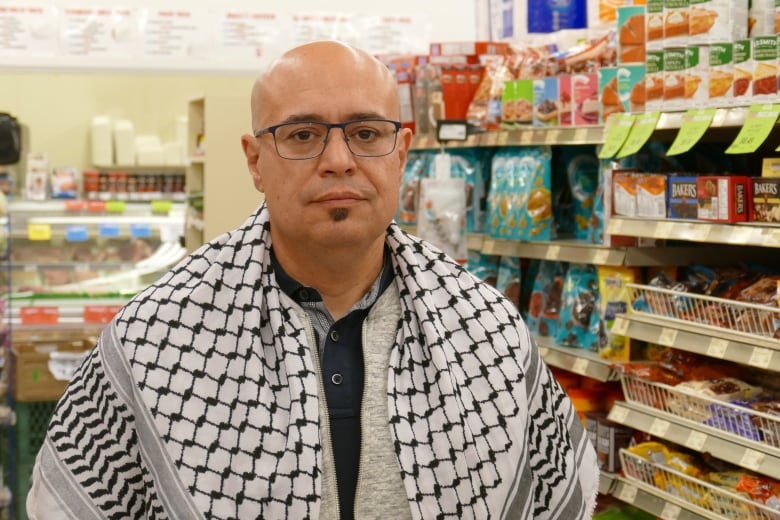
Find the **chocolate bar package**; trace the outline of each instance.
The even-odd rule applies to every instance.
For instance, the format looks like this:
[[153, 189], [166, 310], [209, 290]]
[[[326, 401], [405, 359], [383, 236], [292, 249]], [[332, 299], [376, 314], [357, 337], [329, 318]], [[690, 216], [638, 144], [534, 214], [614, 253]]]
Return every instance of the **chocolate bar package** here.
[[776, 223], [780, 222], [780, 178], [756, 177], [752, 179], [752, 200], [750, 218], [751, 221]]

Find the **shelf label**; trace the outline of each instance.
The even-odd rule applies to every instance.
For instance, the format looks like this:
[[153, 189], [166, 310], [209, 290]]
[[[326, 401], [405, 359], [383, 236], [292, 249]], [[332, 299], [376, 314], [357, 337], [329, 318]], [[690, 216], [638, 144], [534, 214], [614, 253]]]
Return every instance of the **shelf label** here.
[[692, 430], [689, 435], [685, 442], [685, 446], [696, 451], [702, 451], [703, 448], [708, 438], [707, 434], [694, 430]]
[[660, 116], [660, 112], [647, 112], [638, 116], [628, 135], [625, 142], [620, 149], [617, 155], [618, 158], [629, 156], [637, 153], [648, 140], [655, 130]]
[[634, 486], [623, 482], [618, 493], [618, 499], [624, 502], [631, 504], [635, 501], [637, 495], [638, 489]]
[[86, 204], [87, 211], [92, 212], [101, 212], [105, 211], [106, 207], [106, 203], [103, 201], [88, 201]]
[[716, 112], [716, 108], [709, 108], [705, 109], [690, 109], [684, 114], [680, 128], [676, 137], [667, 152], [667, 155], [677, 155], [688, 151], [697, 143], [706, 132], [709, 127]]
[[667, 502], [664, 506], [660, 516], [664, 520], [677, 520], [681, 512], [681, 508], [675, 504]]
[[706, 224], [699, 224], [692, 226], [691, 230], [692, 240], [697, 241], [710, 241], [711, 236], [716, 229]]
[[561, 248], [559, 245], [550, 245], [545, 253], [545, 260], [558, 260], [560, 256], [560, 252]]
[[105, 208], [106, 211], [112, 213], [124, 213], [126, 209], [126, 202], [119, 200], [106, 201]]
[[628, 330], [629, 324], [627, 320], [617, 315], [614, 320], [612, 326], [610, 330], [612, 334], [620, 335], [621, 336], [625, 336]]
[[728, 242], [734, 244], [747, 244], [751, 243], [751, 239], [750, 234], [752, 229], [745, 227], [735, 227], [730, 231]]
[[111, 321], [116, 314], [122, 307], [118, 305], [85, 305], [83, 312], [83, 320], [85, 323], [96, 324], [105, 324]]
[[28, 240], [35, 241], [47, 241], [51, 240], [52, 236], [51, 226], [49, 224], [35, 223], [29, 223], [27, 229]]
[[65, 229], [65, 240], [68, 242], [83, 242], [88, 240], [89, 236], [88, 230], [86, 225], [67, 225]]
[[66, 212], [77, 212], [82, 211], [85, 207], [84, 201], [80, 200], [64, 200], [64, 208]]
[[754, 471], [758, 471], [763, 463], [765, 455], [762, 453], [752, 449], [746, 448], [744, 453], [740, 461], [739, 465], [745, 468], [750, 469]]
[[54, 306], [30, 306], [20, 308], [20, 320], [23, 325], [56, 325], [59, 321], [59, 309]]
[[538, 350], [541, 356], [541, 357], [546, 358], [549, 354], [549, 348], [545, 347], [539, 347]]
[[780, 247], [780, 233], [773, 229], [770, 229], [761, 233], [763, 234], [762, 245], [765, 247]]
[[557, 128], [552, 128], [547, 131], [544, 142], [547, 144], [557, 144], [560, 142], [561, 134], [561, 129]]
[[130, 233], [131, 237], [138, 238], [146, 238], [151, 237], [151, 226], [147, 224], [130, 224]]
[[115, 238], [120, 236], [120, 226], [115, 223], [100, 223], [99, 226], [99, 237]]
[[742, 154], [755, 152], [767, 138], [774, 127], [780, 113], [780, 104], [763, 104], [759, 105], [751, 105], [748, 110], [745, 120], [737, 136], [730, 146], [724, 151], [728, 154]]
[[605, 141], [598, 154], [598, 158], [607, 159], [614, 157], [624, 144], [634, 124], [635, 118], [634, 114], [622, 113], [617, 113], [610, 116], [605, 130], [606, 134]]
[[671, 347], [674, 346], [675, 342], [677, 338], [678, 331], [676, 329], [672, 329], [664, 327], [661, 331], [658, 341], [660, 345]]
[[749, 365], [761, 368], [766, 368], [770, 365], [773, 353], [772, 350], [760, 347], [754, 347], [751, 356], [748, 361]]
[[572, 372], [582, 375], [586, 375], [588, 370], [589, 364], [589, 360], [584, 358], [577, 358], [572, 367]]
[[160, 236], [160, 240], [163, 242], [178, 242], [180, 238], [184, 233], [184, 226], [180, 223], [171, 223], [169, 224], [160, 224], [159, 228]]
[[670, 425], [668, 421], [657, 418], [653, 420], [649, 429], [649, 433], [658, 437], [664, 438], [669, 429]]
[[526, 130], [521, 131], [520, 140], [521, 141], [519, 141], [521, 145], [528, 145], [532, 143], [533, 141], [533, 133], [530, 129], [526, 129]]
[[721, 338], [711, 338], [706, 354], [711, 357], [719, 358], [723, 358], [729, 343], [728, 341]]
[[173, 205], [172, 201], [168, 200], [160, 199], [162, 200], [153, 200], [150, 204], [152, 213], [161, 213], [168, 214], [172, 209]]
[[620, 423], [624, 423], [628, 415], [629, 409], [618, 406], [613, 406], [608, 415], [608, 419], [614, 422]]

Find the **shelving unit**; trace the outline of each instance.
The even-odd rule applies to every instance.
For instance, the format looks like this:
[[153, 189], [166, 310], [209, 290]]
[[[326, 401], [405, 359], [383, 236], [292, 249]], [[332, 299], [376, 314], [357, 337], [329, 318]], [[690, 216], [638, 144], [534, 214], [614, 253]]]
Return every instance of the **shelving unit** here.
[[[698, 221], [632, 218], [616, 216], [609, 219], [606, 229], [608, 234], [666, 240], [666, 245], [659, 247], [610, 247], [567, 240], [540, 242], [521, 242], [469, 234], [469, 249], [486, 254], [602, 265], [651, 266], [700, 264], [725, 265], [751, 261], [777, 264], [780, 260], [780, 226], [755, 223], [728, 224]], [[669, 317], [634, 311], [617, 315], [612, 328], [612, 333], [758, 369], [780, 372], [780, 340], [700, 323], [690, 323]], [[609, 420], [718, 458], [746, 469], [780, 480], [780, 447], [725, 431], [631, 400], [615, 402], [608, 414]], [[434, 136], [415, 136], [413, 149], [426, 150], [488, 146], [599, 144], [604, 140], [604, 127], [580, 128], [529, 128], [480, 133], [469, 136], [466, 140], [439, 144]], [[710, 511], [629, 476], [602, 473], [599, 490], [666, 520], [693, 520], [734, 518], [724, 513]], [[542, 356], [549, 365], [603, 382], [621, 380], [621, 374], [610, 362], [587, 350], [557, 346], [550, 338], [536, 338]], [[733, 138], [746, 119], [748, 107], [716, 109], [709, 131], [710, 138], [719, 141]], [[661, 113], [652, 139], [671, 140], [682, 124], [684, 112]], [[759, 518], [780, 518], [779, 512], [770, 514]]]
[[241, 149], [240, 137], [251, 131], [249, 99], [244, 96], [209, 95], [190, 100], [188, 108], [188, 164], [186, 170], [186, 185], [190, 207], [187, 211], [185, 237], [186, 248], [190, 251], [220, 234], [237, 227], [252, 213], [263, 200], [262, 195], [255, 189]]

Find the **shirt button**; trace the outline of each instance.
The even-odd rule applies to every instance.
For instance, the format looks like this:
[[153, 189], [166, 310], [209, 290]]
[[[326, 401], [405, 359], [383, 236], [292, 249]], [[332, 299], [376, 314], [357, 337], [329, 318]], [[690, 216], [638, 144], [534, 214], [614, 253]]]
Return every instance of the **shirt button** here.
[[342, 384], [343, 380], [343, 376], [339, 373], [334, 373], [331, 378], [331, 382], [335, 385], [338, 385]]
[[338, 342], [340, 338], [340, 334], [336, 330], [332, 330], [330, 333], [330, 339], [334, 342]]
[[308, 301], [310, 297], [309, 291], [306, 289], [300, 289], [298, 294], [300, 299], [304, 301]]

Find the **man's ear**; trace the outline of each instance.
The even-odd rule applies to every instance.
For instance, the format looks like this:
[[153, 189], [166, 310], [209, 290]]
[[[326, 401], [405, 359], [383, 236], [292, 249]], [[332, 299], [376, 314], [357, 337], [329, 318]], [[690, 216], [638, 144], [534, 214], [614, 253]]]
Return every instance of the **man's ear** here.
[[241, 141], [243, 151], [247, 162], [247, 166], [253, 181], [255, 187], [260, 193], [264, 193], [264, 188], [262, 176], [260, 172], [259, 161], [259, 144], [257, 139], [253, 136], [247, 134], [242, 136]]
[[402, 128], [399, 132], [397, 145], [398, 149], [398, 155], [400, 162], [400, 170], [402, 176], [405, 169], [409, 150], [411, 146], [413, 134], [411, 129], [407, 128]]

